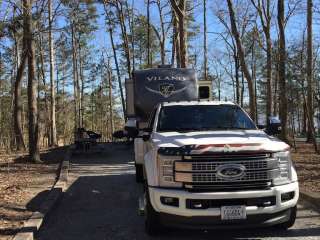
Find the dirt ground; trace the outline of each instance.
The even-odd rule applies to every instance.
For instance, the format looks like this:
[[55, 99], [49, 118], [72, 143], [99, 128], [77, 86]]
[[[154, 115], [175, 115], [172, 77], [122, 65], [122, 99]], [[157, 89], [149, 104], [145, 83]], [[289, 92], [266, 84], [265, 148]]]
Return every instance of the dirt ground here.
[[33, 211], [37, 211], [41, 202], [50, 188], [55, 183], [58, 164], [64, 155], [65, 148], [59, 148], [40, 152], [43, 163], [39, 164], [34, 164], [27, 162], [26, 155], [22, 154], [8, 155], [0, 155], [0, 240], [4, 240], [11, 239], [13, 235], [17, 232], [22, 225], [23, 221], [29, 218]]
[[305, 189], [310, 192], [320, 192], [320, 154], [315, 154], [314, 148], [312, 144], [298, 143], [296, 151], [292, 151], [292, 156], [295, 166], [297, 170], [300, 187]]

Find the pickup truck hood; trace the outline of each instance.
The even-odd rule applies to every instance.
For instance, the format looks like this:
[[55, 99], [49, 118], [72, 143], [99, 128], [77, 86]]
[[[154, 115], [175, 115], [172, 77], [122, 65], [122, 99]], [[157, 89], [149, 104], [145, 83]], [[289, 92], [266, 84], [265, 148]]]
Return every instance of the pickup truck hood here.
[[182, 132], [169, 132], [153, 133], [151, 138], [153, 143], [157, 148], [168, 147], [175, 147], [192, 146], [192, 154], [200, 154], [204, 152], [223, 152], [246, 151], [271, 151], [269, 152], [281, 151], [289, 149], [289, 146], [285, 143], [274, 137], [267, 135], [263, 130], [227, 130], [225, 131], [214, 131]]

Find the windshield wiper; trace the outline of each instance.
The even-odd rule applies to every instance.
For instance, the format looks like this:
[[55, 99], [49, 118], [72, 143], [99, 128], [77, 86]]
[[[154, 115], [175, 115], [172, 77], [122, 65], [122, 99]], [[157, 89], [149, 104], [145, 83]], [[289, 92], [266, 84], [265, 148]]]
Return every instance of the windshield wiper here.
[[237, 127], [229, 126], [217, 126], [215, 127], [208, 127], [190, 128], [174, 128], [160, 129], [157, 131], [162, 132], [182, 132], [199, 131], [209, 131], [226, 130], [238, 130], [236, 129], [242, 130], [246, 130], [250, 128]]
[[218, 126], [216, 127], [211, 127], [204, 128], [198, 129], [202, 131], [205, 130], [247, 130], [251, 128], [240, 127], [232, 126]]
[[178, 132], [185, 132], [196, 131], [200, 131], [200, 129], [198, 128], [179, 128], [175, 130]]
[[194, 131], [198, 129], [190, 128], [163, 128], [165, 129], [160, 129], [157, 131], [162, 132], [181, 132]]
[[245, 130], [251, 130], [249, 129], [253, 130], [251, 128], [241, 127], [237, 127], [233, 126], [228, 129], [232, 129]]
[[220, 129], [224, 130], [229, 129], [229, 127], [223, 126], [219, 126], [215, 127], [203, 127], [199, 129], [199, 131], [203, 131], [218, 130], [222, 130]]

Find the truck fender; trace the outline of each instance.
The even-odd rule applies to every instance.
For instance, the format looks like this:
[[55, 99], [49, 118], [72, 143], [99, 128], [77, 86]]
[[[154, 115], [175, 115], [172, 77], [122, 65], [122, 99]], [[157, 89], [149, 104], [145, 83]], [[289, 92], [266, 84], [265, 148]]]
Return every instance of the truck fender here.
[[147, 152], [144, 157], [144, 169], [145, 175], [147, 182], [148, 186], [159, 186], [158, 181], [157, 162], [157, 152], [153, 150], [151, 150]]
[[298, 178], [297, 173], [294, 167], [292, 165], [291, 168], [291, 174], [292, 180], [291, 178], [292, 182], [294, 182], [298, 181]]

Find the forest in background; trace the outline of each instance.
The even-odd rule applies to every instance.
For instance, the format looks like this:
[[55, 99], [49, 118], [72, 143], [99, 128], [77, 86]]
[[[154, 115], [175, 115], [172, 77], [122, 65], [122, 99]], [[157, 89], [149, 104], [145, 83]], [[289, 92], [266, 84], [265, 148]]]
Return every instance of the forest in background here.
[[73, 141], [75, 128], [82, 127], [101, 133], [104, 141], [112, 141], [112, 132], [123, 127], [125, 119], [125, 95], [124, 82], [126, 78], [130, 78], [134, 70], [169, 64], [175, 67], [187, 67], [196, 69], [199, 80], [212, 80], [214, 99], [232, 101], [245, 108], [256, 123], [265, 123], [268, 116], [279, 116], [282, 123], [282, 139], [290, 143], [297, 136], [306, 137], [307, 141], [313, 142], [317, 151], [316, 138], [319, 128], [320, 88], [319, 82], [320, 74], [319, 44], [318, 42], [320, 3], [312, 0], [169, 0], [99, 0], [24, 0], [18, 1], [0, 0], [0, 151], [21, 151], [28, 150], [32, 161], [40, 161], [39, 149], [69, 144]]

